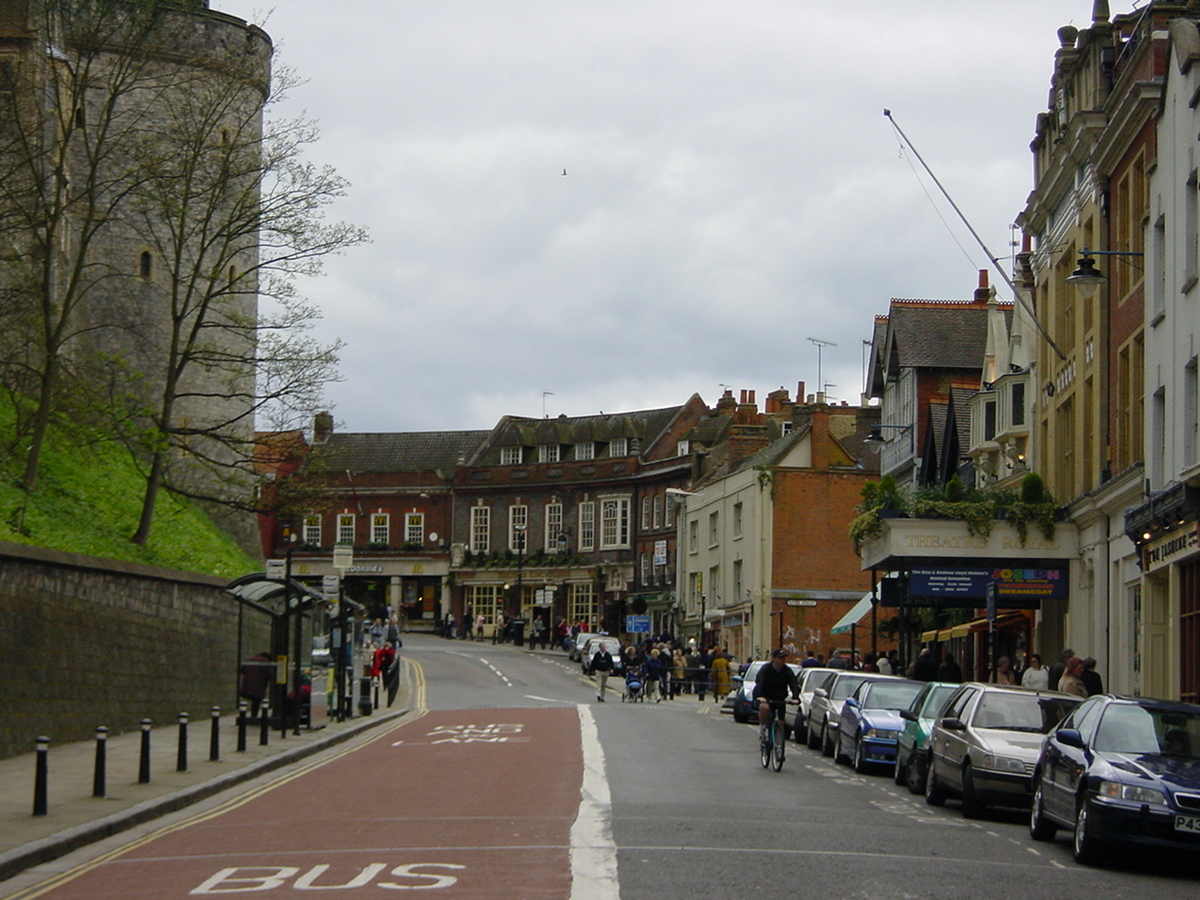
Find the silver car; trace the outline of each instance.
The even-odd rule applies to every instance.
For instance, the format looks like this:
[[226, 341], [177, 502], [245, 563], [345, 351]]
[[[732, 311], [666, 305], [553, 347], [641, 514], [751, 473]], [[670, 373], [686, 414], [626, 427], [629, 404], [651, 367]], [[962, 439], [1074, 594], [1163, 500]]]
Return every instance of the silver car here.
[[961, 798], [963, 817], [977, 818], [988, 805], [1029, 807], [1032, 797], [1032, 778], [1044, 735], [1050, 731], [1083, 699], [1073, 695], [1004, 685], [969, 683], [960, 686], [943, 708], [929, 738], [929, 769], [924, 792], [927, 804], [940, 807], [950, 795]]
[[807, 739], [806, 730], [809, 710], [814, 692], [830, 676], [842, 670], [822, 667], [801, 667], [799, 676], [800, 692], [800, 704], [788, 706], [785, 711], [785, 723], [797, 743], [804, 743]]

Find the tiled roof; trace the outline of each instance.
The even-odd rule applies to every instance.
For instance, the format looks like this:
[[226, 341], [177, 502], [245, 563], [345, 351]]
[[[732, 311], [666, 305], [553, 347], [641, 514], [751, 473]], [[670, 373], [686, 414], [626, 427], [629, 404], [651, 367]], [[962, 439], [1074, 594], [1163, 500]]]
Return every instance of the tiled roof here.
[[332, 433], [325, 443], [315, 446], [314, 451], [321, 463], [332, 471], [379, 472], [431, 471], [435, 469], [450, 469], [467, 461], [488, 437], [490, 431], [451, 431], [447, 432], [373, 433]]
[[[890, 354], [895, 355], [889, 365], [894, 368], [981, 368], [987, 341], [988, 313], [987, 307], [967, 302], [893, 300], [889, 310]], [[1007, 317], [1011, 318], [1011, 303], [1003, 306]]]
[[570, 417], [565, 415], [545, 419], [505, 417], [476, 449], [476, 458], [467, 460], [475, 464], [488, 464], [499, 447], [548, 445], [572, 445], [590, 442], [607, 442], [617, 438], [628, 438], [630, 454], [643, 453], [659, 438], [685, 407], [674, 406], [666, 408]]

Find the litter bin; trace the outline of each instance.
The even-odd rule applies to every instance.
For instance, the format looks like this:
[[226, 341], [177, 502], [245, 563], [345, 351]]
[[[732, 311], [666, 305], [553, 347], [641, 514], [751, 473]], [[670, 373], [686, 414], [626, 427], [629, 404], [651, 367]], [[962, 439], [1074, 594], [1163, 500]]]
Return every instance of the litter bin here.
[[524, 633], [526, 622], [523, 618], [518, 617], [510, 621], [511, 633], [513, 641], [516, 646], [524, 646]]

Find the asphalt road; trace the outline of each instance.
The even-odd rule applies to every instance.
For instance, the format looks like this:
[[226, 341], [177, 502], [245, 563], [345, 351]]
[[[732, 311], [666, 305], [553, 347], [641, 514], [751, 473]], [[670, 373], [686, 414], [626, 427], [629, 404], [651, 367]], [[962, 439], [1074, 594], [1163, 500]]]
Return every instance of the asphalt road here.
[[105, 842], [24, 875], [15, 898], [161, 900], [249, 894], [268, 900], [320, 890], [345, 898], [387, 897], [416, 888], [442, 898], [552, 898], [654, 900], [737, 897], [932, 898], [1196, 897], [1200, 877], [1184, 863], [1167, 872], [1145, 860], [1097, 870], [1075, 865], [1066, 836], [1049, 845], [1030, 841], [1022, 812], [999, 812], [968, 822], [953, 801], [938, 810], [893, 784], [887, 773], [863, 775], [792, 743], [782, 773], [762, 769], [757, 759], [756, 730], [691, 699], [637, 704], [620, 703], [619, 682], [611, 682], [608, 703], [596, 703], [594, 688], [563, 655], [406, 635], [404, 654], [413, 666], [413, 712], [396, 727], [262, 779], [205, 805]]

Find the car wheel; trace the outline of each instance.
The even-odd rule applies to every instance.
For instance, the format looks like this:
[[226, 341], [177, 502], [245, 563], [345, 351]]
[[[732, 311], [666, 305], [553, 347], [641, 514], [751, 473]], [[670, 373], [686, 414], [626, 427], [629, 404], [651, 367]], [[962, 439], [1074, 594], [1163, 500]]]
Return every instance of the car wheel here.
[[1036, 785], [1031, 807], [1031, 812], [1029, 826], [1029, 832], [1032, 839], [1039, 841], [1049, 841], [1054, 838], [1057, 828], [1052, 822], [1045, 818], [1043, 811], [1044, 806], [1043, 787], [1040, 778]]
[[979, 799], [973, 781], [973, 768], [968, 761], [964, 766], [962, 777], [961, 810], [964, 818], [973, 819], [979, 818], [984, 810], [984, 805]]
[[906, 766], [907, 786], [909, 792], [915, 795], [920, 795], [924, 793], [926, 780], [926, 766], [924, 753], [915, 753], [910, 756]]
[[945, 791], [941, 786], [933, 770], [931, 765], [926, 775], [925, 794], [925, 800], [928, 805], [940, 807], [944, 805], [947, 798]]
[[861, 774], [866, 774], [869, 764], [864, 755], [863, 746], [861, 737], [855, 740], [854, 751], [853, 766], [856, 773]]
[[1089, 811], [1087, 797], [1081, 797], [1077, 811], [1073, 841], [1073, 853], [1075, 861], [1084, 865], [1098, 865], [1103, 855], [1103, 845], [1089, 831]]
[[811, 728], [811, 720], [806, 727], [806, 745], [809, 749], [814, 750], [818, 749], [820, 745], [820, 734], [814, 734]]
[[741, 711], [738, 704], [735, 702], [733, 709], [733, 716], [735, 723], [744, 724], [749, 721], [748, 715]]
[[821, 742], [822, 754], [827, 757], [833, 757], [835, 753], [835, 747], [832, 739], [829, 733], [828, 721], [822, 726], [822, 738]]

